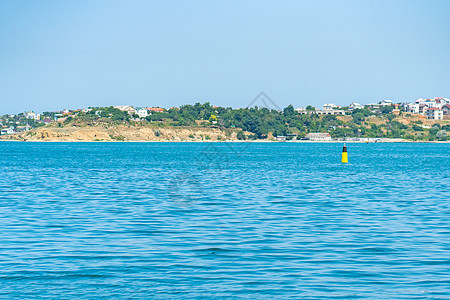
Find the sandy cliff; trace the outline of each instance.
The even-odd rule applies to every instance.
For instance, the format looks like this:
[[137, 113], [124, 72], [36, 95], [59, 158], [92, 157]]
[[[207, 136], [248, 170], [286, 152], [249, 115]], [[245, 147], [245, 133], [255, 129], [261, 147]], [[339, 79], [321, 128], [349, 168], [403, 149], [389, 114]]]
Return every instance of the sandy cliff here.
[[223, 130], [219, 128], [171, 128], [165, 127], [159, 128], [145, 127], [143, 126], [139, 127], [123, 125], [109, 127], [103, 126], [81, 127], [45, 127], [34, 129], [30, 131], [18, 134], [7, 136], [1, 136], [2, 139], [29, 141], [66, 141], [70, 142], [77, 141], [207, 141], [230, 140], [236, 140], [236, 136], [237, 130]]

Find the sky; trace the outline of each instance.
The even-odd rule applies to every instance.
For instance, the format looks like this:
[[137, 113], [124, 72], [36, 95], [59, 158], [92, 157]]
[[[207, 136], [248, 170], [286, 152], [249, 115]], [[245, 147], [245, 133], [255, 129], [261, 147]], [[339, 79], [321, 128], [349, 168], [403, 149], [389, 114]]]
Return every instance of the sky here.
[[279, 108], [292, 104], [296, 107], [311, 105], [320, 107], [325, 103], [344, 105], [352, 102], [369, 103], [387, 99], [397, 102], [413, 101], [418, 98], [450, 97], [450, 1], [382, 0], [332, 1], [244, 0], [200, 1], [98, 0], [56, 1], [44, 0], [5, 0], [0, 2], [0, 114], [15, 113], [31, 110], [38, 112], [115, 105], [153, 106], [168, 107], [207, 102], [226, 107], [244, 107], [250, 104], [260, 92], [265, 92]]

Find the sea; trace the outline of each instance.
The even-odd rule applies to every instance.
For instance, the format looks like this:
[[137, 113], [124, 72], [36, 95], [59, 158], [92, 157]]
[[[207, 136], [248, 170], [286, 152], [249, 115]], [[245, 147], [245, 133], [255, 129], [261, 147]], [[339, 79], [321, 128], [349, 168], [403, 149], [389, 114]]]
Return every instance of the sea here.
[[342, 143], [249, 142], [159, 143], [116, 143], [0, 142], [0, 299], [450, 299], [450, 144], [422, 143], [347, 143], [349, 164], [341, 164]]

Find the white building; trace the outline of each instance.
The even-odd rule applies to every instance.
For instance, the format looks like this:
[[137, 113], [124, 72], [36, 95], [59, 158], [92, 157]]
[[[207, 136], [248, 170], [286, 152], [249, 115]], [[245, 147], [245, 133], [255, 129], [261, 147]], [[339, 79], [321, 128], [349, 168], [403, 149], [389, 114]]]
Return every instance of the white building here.
[[[435, 108], [439, 110], [446, 106], [448, 102], [450, 102], [447, 98], [437, 97], [433, 99], [426, 99], [420, 98], [416, 100], [412, 103], [406, 104], [406, 111], [412, 113], [425, 115], [429, 116], [434, 115], [433, 110], [428, 113], [428, 109]], [[436, 117], [439, 117], [440, 113], [438, 111]]]
[[349, 109], [353, 110], [354, 109], [361, 109], [363, 108], [363, 104], [362, 106], [361, 104], [356, 102], [352, 102], [349, 106]]
[[40, 120], [41, 115], [39, 114], [34, 113], [36, 112], [31, 111], [30, 112], [26, 112], [25, 115], [26, 118], [29, 119]]
[[323, 106], [323, 110], [325, 111], [329, 110], [333, 110], [338, 108], [341, 107], [332, 103], [327, 103], [329, 104], [324, 104]]
[[406, 111], [411, 113], [418, 114], [419, 114], [420, 108], [420, 104], [418, 103], [410, 103], [406, 105]]
[[450, 104], [445, 105], [443, 108], [442, 108], [444, 116], [450, 116]]
[[393, 102], [390, 100], [383, 100], [379, 102], [380, 106], [389, 106], [393, 105]]
[[306, 138], [312, 141], [331, 141], [332, 139], [331, 135], [328, 133], [308, 133], [306, 136]]
[[380, 104], [376, 103], [371, 103], [364, 106], [371, 109], [378, 109], [380, 106]]
[[443, 100], [443, 98], [427, 99], [418, 98], [414, 103], [421, 105], [424, 105], [429, 108], [434, 108], [432, 107], [441, 108], [443, 106], [445, 101], [441, 101]]
[[318, 112], [318, 114], [323, 114], [340, 115], [345, 115], [345, 111], [341, 110], [339, 110], [340, 106], [330, 103], [328, 104], [324, 104], [323, 106], [323, 110]]
[[[325, 104], [323, 110], [316, 110], [318, 109], [312, 110], [307, 110], [304, 108], [298, 108], [294, 110], [298, 112], [297, 113], [305, 115], [310, 114], [327, 115], [345, 115], [345, 111], [331, 108], [332, 107], [338, 108], [340, 107], [333, 104]], [[326, 106], [326, 110], [325, 108]]]
[[122, 111], [128, 112], [129, 114], [133, 114], [135, 113], [135, 109], [131, 106], [113, 106], [113, 107]]
[[14, 128], [12, 125], [11, 127], [4, 129], [1, 130], [1, 135], [12, 134], [14, 134]]
[[436, 97], [433, 99], [437, 106], [437, 107], [441, 108], [446, 105], [449, 104], [450, 104], [450, 99], [441, 97]]
[[148, 116], [149, 114], [148, 115], [148, 110], [144, 108], [137, 108], [136, 110], [136, 114], [138, 114], [139, 118], [144, 118]]
[[443, 120], [443, 110], [439, 108], [433, 107], [432, 108], [428, 108], [426, 111], [426, 117], [429, 119], [439, 120]]

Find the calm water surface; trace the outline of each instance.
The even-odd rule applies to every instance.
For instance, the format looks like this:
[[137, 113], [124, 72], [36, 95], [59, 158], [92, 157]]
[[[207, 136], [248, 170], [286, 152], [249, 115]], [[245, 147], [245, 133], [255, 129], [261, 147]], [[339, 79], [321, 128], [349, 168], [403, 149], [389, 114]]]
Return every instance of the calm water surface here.
[[0, 150], [0, 298], [66, 298], [97, 299], [101, 298], [182, 299], [190, 298], [239, 299], [347, 299], [351, 298], [406, 299], [450, 299], [450, 293], [450, 179], [450, 144], [349, 144], [349, 165], [340, 164], [341, 144], [327, 143], [24, 143], [1, 142]]

